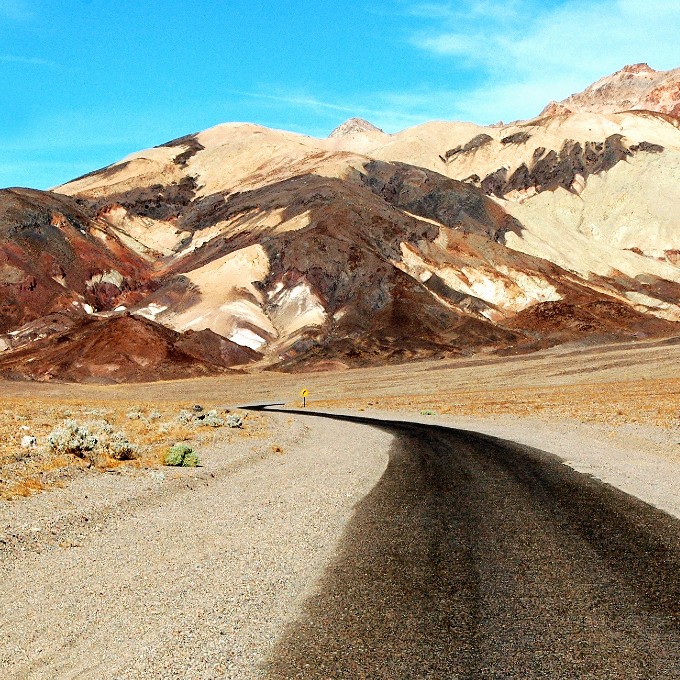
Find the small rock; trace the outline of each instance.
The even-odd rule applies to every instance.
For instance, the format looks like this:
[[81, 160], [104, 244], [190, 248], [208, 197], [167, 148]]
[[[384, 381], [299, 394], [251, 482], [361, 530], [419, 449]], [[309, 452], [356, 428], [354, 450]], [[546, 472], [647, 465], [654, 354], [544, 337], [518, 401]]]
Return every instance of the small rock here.
[[21, 444], [21, 448], [33, 449], [37, 448], [37, 440], [34, 436], [26, 435], [22, 437]]

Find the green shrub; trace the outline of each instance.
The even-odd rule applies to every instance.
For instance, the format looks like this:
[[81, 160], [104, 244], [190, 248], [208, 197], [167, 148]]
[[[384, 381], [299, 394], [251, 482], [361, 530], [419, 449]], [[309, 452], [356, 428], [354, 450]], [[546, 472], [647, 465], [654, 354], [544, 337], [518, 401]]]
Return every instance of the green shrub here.
[[191, 450], [184, 456], [182, 466], [187, 467], [197, 467], [200, 463], [198, 456], [195, 451]]
[[424, 409], [420, 411], [421, 416], [422, 415], [433, 416], [438, 414], [434, 411], [429, 409]]
[[185, 444], [176, 444], [170, 448], [164, 459], [164, 464], [170, 466], [197, 467], [200, 462], [198, 457], [194, 450], [189, 446]]

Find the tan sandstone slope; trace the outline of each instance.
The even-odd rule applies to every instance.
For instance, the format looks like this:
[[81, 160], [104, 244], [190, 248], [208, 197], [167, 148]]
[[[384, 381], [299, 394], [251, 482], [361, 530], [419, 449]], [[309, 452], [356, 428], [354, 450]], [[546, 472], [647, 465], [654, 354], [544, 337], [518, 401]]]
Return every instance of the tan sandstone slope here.
[[51, 200], [70, 201], [91, 220], [81, 225], [85, 239], [97, 230], [143, 273], [134, 287], [124, 284], [133, 273], [108, 263], [92, 267], [88, 280], [105, 275], [121, 284], [118, 291], [144, 288], [144, 295], [108, 299], [108, 309], [127, 309], [179, 331], [208, 329], [236, 343], [264, 353], [264, 365], [299, 367], [350, 365], [484, 351], [520, 351], [571, 340], [592, 341], [677, 334], [680, 317], [679, 218], [675, 210], [680, 197], [680, 131], [675, 116], [647, 110], [607, 113], [560, 110], [506, 126], [481, 127], [470, 123], [432, 122], [391, 135], [360, 119], [350, 119], [324, 140], [247, 124], [224, 124], [135, 154], [56, 189]]

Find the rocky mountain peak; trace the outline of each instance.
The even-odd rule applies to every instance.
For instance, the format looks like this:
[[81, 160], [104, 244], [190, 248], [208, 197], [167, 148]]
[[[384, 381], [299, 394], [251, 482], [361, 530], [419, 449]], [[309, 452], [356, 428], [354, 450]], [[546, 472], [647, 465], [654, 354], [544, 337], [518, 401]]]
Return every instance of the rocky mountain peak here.
[[336, 138], [351, 135], [365, 133], [379, 133], [384, 134], [383, 130], [382, 130], [366, 120], [358, 117], [354, 117], [349, 119], [336, 128], [330, 133], [329, 138]]
[[563, 115], [572, 113], [571, 109], [555, 101], [551, 101], [543, 110], [540, 115], [543, 116], [548, 116]]
[[617, 73], [630, 73], [635, 74], [644, 73], [648, 73], [653, 74], [658, 72], [647, 64], [643, 62], [639, 63], [625, 66]]
[[543, 110], [542, 115], [553, 115], [561, 112], [556, 106], [565, 107], [573, 112], [610, 113], [632, 110], [647, 110], [676, 116], [680, 115], [680, 69], [665, 71], [656, 71], [645, 62], [625, 66], [617, 72], [603, 77], [582, 91], [556, 103], [552, 102]]

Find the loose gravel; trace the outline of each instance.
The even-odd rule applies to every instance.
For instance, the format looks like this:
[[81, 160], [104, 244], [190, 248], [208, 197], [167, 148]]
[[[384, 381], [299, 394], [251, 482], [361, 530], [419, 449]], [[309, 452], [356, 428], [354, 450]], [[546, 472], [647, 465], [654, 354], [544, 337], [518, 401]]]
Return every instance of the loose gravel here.
[[0, 600], [2, 604], [0, 666], [1, 678], [155, 678], [260, 678], [262, 665], [285, 624], [293, 619], [329, 560], [358, 501], [373, 487], [385, 469], [391, 435], [366, 427], [317, 422], [303, 424], [286, 416], [272, 416], [276, 441], [220, 445], [202, 454], [203, 468], [115, 475], [85, 475], [67, 488], [1, 507], [0, 524]]

